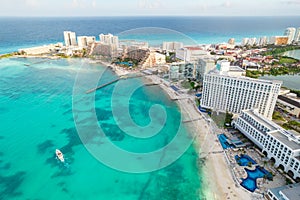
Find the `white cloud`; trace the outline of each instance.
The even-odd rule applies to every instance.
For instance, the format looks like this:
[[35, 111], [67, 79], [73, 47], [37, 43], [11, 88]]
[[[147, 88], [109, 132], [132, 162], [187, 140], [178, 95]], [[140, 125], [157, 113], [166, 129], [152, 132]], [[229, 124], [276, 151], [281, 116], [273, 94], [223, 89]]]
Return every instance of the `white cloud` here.
[[40, 4], [38, 0], [26, 0], [25, 2], [27, 6], [32, 7], [38, 7]]
[[139, 0], [138, 7], [142, 9], [152, 9], [163, 8], [164, 6], [163, 2], [160, 0]]
[[97, 5], [96, 0], [93, 0], [92, 2], [92, 6], [94, 9]]

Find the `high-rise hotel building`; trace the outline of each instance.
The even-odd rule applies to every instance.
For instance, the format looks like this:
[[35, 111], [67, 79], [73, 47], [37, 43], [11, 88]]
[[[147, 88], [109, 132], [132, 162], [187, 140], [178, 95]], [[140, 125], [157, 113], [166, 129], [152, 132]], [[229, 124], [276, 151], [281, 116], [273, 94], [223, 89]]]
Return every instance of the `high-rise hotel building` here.
[[234, 66], [230, 66], [230, 63], [227, 61], [219, 61], [215, 70], [209, 72], [209, 73], [204, 75], [202, 96], [201, 103], [201, 107], [212, 109], [213, 111], [230, 112], [236, 114], [241, 113], [242, 110], [255, 108], [258, 109], [259, 113], [266, 117], [271, 119], [276, 102], [277, 98], [282, 82], [273, 80], [262, 80], [250, 78], [242, 76], [244, 72], [241, 68]]
[[293, 27], [289, 27], [285, 30], [284, 35], [285, 36], [289, 37], [288, 38], [288, 40], [287, 44], [292, 44], [290, 43], [294, 42], [294, 38], [296, 33], [296, 29]]
[[282, 128], [270, 120], [260, 114], [254, 108], [249, 110], [244, 110], [240, 116], [234, 121], [234, 126], [239, 130], [247, 137], [257, 146], [261, 149], [261, 150], [268, 158], [273, 160], [276, 167], [282, 167], [284, 171], [291, 174], [295, 180], [300, 178], [300, 134], [294, 131], [288, 131]]
[[76, 35], [76, 33], [74, 32], [68, 31], [64, 31], [64, 38], [65, 44], [67, 47], [72, 46], [77, 46]]

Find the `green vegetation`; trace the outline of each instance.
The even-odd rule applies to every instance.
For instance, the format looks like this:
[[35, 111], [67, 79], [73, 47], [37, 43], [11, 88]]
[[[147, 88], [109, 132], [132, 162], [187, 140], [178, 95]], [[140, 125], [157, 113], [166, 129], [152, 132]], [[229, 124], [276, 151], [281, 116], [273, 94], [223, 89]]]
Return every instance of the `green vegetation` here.
[[231, 127], [231, 125], [233, 114], [226, 112], [225, 119], [224, 127], [225, 126], [227, 125], [225, 124], [230, 124]]
[[297, 59], [285, 56], [281, 56], [283, 57], [280, 57], [279, 64], [293, 64], [298, 62], [298, 60]]
[[171, 63], [175, 61], [176, 61], [176, 57], [174, 52], [169, 52], [169, 56], [166, 56], [166, 61], [167, 63]]
[[273, 114], [272, 119], [274, 120], [283, 121], [287, 121], [281, 116], [280, 112], [276, 111], [274, 111]]
[[252, 78], [256, 78], [260, 77], [262, 73], [259, 71], [254, 71], [246, 70], [246, 76]]
[[257, 78], [261, 76], [268, 75], [276, 76], [279, 75], [284, 75], [291, 74], [289, 75], [299, 74], [300, 72], [300, 68], [295, 66], [293, 67], [288, 67], [282, 66], [284, 67], [273, 67], [268, 71], [254, 71], [246, 70], [246, 76], [252, 78]]
[[227, 123], [231, 124], [233, 114], [232, 116], [232, 114], [227, 112], [225, 113], [219, 113], [217, 114], [216, 112], [212, 112], [211, 117], [216, 124], [217, 126], [221, 128], [226, 127], [225, 124]]
[[281, 54], [285, 52], [293, 50], [300, 49], [300, 46], [275, 46], [271, 48], [267, 51], [262, 54], [266, 56], [269, 55], [274, 55]]
[[10, 53], [6, 54], [0, 55], [0, 59], [4, 58], [8, 58], [11, 57], [15, 55], [20, 55], [17, 53]]
[[282, 127], [288, 130], [294, 130], [300, 132], [300, 123], [296, 121], [288, 121], [288, 122], [283, 124]]

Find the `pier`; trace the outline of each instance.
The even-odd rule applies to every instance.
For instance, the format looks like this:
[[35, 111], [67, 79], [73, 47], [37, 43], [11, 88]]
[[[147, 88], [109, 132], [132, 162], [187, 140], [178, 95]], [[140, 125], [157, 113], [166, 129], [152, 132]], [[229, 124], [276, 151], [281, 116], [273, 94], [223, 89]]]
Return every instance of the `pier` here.
[[97, 87], [86, 91], [85, 93], [88, 94], [93, 92], [97, 90], [105, 87], [121, 80], [131, 79], [136, 78], [147, 76], [148, 75], [137, 75], [135, 76], [130, 76], [132, 77], [125, 76], [121, 76], [118, 78], [108, 82]]
[[97, 90], [107, 86], [116, 82], [120, 80], [122, 78], [118, 78], [116, 79], [111, 81], [107, 83], [101, 85], [95, 88], [93, 88], [89, 90], [88, 90], [84, 93], [88, 94], [93, 92]]

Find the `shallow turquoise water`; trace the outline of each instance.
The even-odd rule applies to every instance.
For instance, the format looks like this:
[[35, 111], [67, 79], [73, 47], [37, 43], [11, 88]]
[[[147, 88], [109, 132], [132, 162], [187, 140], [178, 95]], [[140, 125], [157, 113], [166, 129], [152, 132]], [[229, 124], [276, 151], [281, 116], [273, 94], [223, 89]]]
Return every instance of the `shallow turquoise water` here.
[[[71, 59], [54, 60], [15, 58], [0, 60], [0, 192], [0, 199], [201, 199], [202, 194], [201, 187], [202, 178], [197, 167], [197, 154], [191, 146], [176, 162], [160, 170], [147, 173], [126, 173], [108, 167], [91, 155], [83, 144], [77, 133], [74, 118], [77, 122], [77, 126], [84, 126], [84, 135], [89, 138], [87, 143], [98, 144], [96, 129], [90, 121], [90, 109], [95, 108], [98, 124], [104, 130], [106, 137], [115, 145], [128, 151], [140, 153], [146, 153], [162, 148], [173, 139], [179, 130], [180, 114], [175, 103], [170, 101], [164, 93], [157, 87], [141, 87], [132, 94], [129, 106], [131, 115], [135, 123], [145, 126], [150, 122], [148, 111], [153, 104], [160, 104], [165, 110], [168, 116], [165, 125], [157, 134], [152, 137], [145, 139], [136, 138], [128, 135], [118, 127], [111, 108], [113, 84], [96, 92], [94, 104], [90, 105], [86, 100], [95, 94], [79, 94], [75, 100], [80, 101], [80, 105], [74, 106], [74, 98], [73, 94], [75, 79], [78, 73], [85, 75], [94, 74], [105, 69], [101, 66], [94, 64], [88, 64], [82, 60]], [[116, 108], [121, 115], [126, 106], [125, 100], [129, 89], [142, 82], [139, 78], [122, 82], [123, 87], [117, 91]], [[57, 160], [54, 153], [56, 148], [61, 149], [68, 164], [64, 165]], [[100, 83], [113, 79], [113, 73], [108, 70], [104, 74]], [[130, 164], [120, 158], [125, 166]], [[160, 116], [156, 116], [158, 121], [162, 120]], [[184, 127], [186, 138], [188, 134]], [[109, 157], [110, 152], [105, 152]]]

